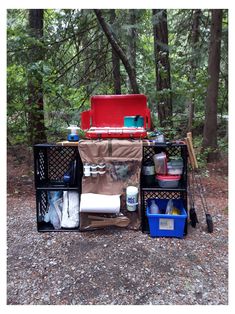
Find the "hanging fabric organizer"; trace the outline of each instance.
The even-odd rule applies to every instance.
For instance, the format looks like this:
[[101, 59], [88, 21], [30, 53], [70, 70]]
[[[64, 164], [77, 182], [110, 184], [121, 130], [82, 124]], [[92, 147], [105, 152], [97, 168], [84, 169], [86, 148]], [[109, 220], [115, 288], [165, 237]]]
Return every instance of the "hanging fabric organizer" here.
[[[139, 189], [140, 176], [142, 159], [142, 140], [136, 140], [104, 139], [106, 140], [83, 140], [79, 141], [78, 148], [84, 167], [84, 172], [86, 172], [82, 179], [82, 192], [85, 196], [86, 193], [91, 193], [103, 195], [120, 195], [120, 217], [127, 217], [130, 222], [127, 226], [124, 224], [126, 228], [138, 230], [141, 224], [141, 213], [140, 206], [137, 206], [137, 210], [132, 212], [128, 211], [126, 205], [126, 188], [129, 186], [135, 186]], [[92, 224], [92, 217], [97, 218], [97, 215], [111, 218], [115, 215], [107, 213], [102, 215], [99, 208], [103, 205], [97, 203], [97, 214], [96, 214], [94, 210], [90, 213], [85, 212], [81, 208], [80, 217], [80, 230], [86, 230], [93, 229]], [[94, 197], [94, 203], [100, 198]]]

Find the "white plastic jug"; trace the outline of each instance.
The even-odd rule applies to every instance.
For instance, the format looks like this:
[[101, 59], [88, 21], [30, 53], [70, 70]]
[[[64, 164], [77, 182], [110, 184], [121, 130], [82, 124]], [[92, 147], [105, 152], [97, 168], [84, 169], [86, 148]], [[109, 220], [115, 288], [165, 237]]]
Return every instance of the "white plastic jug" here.
[[137, 209], [138, 201], [138, 188], [134, 186], [128, 186], [126, 189], [126, 198], [127, 210], [130, 211], [135, 211]]

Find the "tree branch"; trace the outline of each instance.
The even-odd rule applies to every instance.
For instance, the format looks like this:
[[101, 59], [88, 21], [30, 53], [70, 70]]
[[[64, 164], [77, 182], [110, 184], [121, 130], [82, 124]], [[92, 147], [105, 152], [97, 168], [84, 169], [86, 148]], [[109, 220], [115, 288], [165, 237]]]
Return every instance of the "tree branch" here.
[[120, 44], [114, 36], [110, 29], [108, 25], [103, 18], [101, 10], [95, 9], [94, 11], [101, 26], [109, 42], [114, 50], [121, 60], [126, 70], [129, 77], [130, 83], [133, 93], [139, 94], [139, 90], [136, 78], [135, 72], [129, 61]]

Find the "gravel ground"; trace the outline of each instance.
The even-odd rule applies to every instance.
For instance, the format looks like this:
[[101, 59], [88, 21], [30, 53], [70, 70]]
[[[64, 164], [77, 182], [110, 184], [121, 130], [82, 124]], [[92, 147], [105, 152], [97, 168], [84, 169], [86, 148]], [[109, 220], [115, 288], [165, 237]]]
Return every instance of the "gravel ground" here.
[[92, 232], [64, 232], [40, 233], [36, 232], [35, 209], [35, 201], [33, 196], [16, 197], [11, 195], [8, 199], [8, 245], [7, 260], [7, 304], [51, 304], [55, 305], [66, 304], [166, 304], [174, 305], [179, 304], [228, 304], [228, 217], [226, 207], [226, 199], [207, 198], [210, 205], [213, 209], [214, 233], [209, 235], [206, 231], [205, 219], [199, 207], [198, 214], [200, 223], [195, 230], [189, 226], [188, 234], [184, 239], [168, 238], [151, 238], [139, 231], [133, 231], [118, 229], [103, 230]]

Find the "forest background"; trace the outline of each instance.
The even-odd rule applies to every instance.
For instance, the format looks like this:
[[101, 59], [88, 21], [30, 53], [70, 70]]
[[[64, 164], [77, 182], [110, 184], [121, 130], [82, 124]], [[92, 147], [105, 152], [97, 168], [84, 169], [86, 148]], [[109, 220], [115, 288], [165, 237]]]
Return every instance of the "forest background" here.
[[223, 9], [106, 9], [102, 10], [82, 9], [12, 9], [7, 12], [7, 145], [29, 145], [42, 142], [52, 142], [65, 139], [68, 124], [80, 124], [80, 113], [89, 107], [91, 96], [97, 94], [117, 94], [144, 93], [148, 98], [148, 104], [151, 110], [154, 127], [164, 132], [169, 139], [183, 138], [187, 131], [192, 131], [195, 139], [194, 145], [200, 149], [199, 161], [203, 162], [220, 158], [228, 149], [228, 10]]
[[[211, 159], [226, 159], [228, 154], [228, 113], [230, 121], [232, 108], [228, 109], [228, 23], [232, 29], [232, 10], [194, 9], [172, 9], [152, 10], [153, 5], [150, 9], [115, 9], [115, 12], [107, 9], [96, 12], [92, 9], [44, 9], [37, 13], [38, 19], [31, 18], [38, 10], [26, 9], [9, 9], [5, 12], [7, 17], [0, 22], [6, 32], [6, 41], [2, 42], [6, 46], [7, 75], [3, 66], [7, 85], [7, 102], [3, 101], [7, 112], [0, 117], [7, 122], [7, 136], [2, 139], [7, 141], [9, 159], [8, 174], [10, 179], [8, 193], [10, 204], [14, 204], [17, 211], [22, 202], [22, 218], [31, 194], [34, 205], [32, 144], [42, 142], [52, 142], [66, 139], [67, 132], [66, 128], [69, 123], [80, 123], [80, 112], [89, 108], [91, 94], [117, 94], [120, 87], [123, 94], [137, 92], [132, 89], [137, 87], [139, 92], [147, 95], [155, 127], [161, 130], [171, 139], [183, 138], [188, 130], [192, 130], [199, 163], [205, 166], [205, 162]], [[102, 25], [99, 12], [115, 38], [124, 55], [115, 49]], [[220, 171], [216, 183], [225, 184], [219, 176], [226, 177], [227, 173], [224, 166]], [[212, 183], [211, 192], [215, 197], [215, 204], [220, 197]], [[205, 5], [220, 8], [221, 3], [212, 2]], [[163, 38], [159, 41], [160, 24], [167, 32], [162, 31]], [[231, 65], [234, 61], [229, 57], [230, 81], [232, 76]], [[212, 138], [208, 144], [205, 134], [211, 134]], [[4, 218], [2, 224], [3, 235], [6, 227]], [[2, 152], [4, 165], [6, 155], [3, 148]], [[199, 0], [196, 7], [205, 7]], [[30, 152], [30, 159], [25, 153], [25, 149]], [[218, 163], [212, 163], [213, 170], [217, 167]], [[216, 52], [216, 65], [212, 52]], [[5, 302], [5, 289], [1, 295]], [[208, 122], [208, 118], [213, 117], [213, 122]], [[204, 169], [203, 176], [210, 172]], [[1, 208], [5, 208], [4, 198]], [[3, 254], [7, 253], [3, 244]], [[20, 219], [19, 225], [25, 226]], [[41, 7], [47, 7], [41, 1]], [[211, 34], [220, 34], [215, 38]], [[38, 21], [37, 26], [32, 21]], [[232, 221], [233, 212], [230, 211]], [[230, 99], [233, 92], [231, 88]]]

